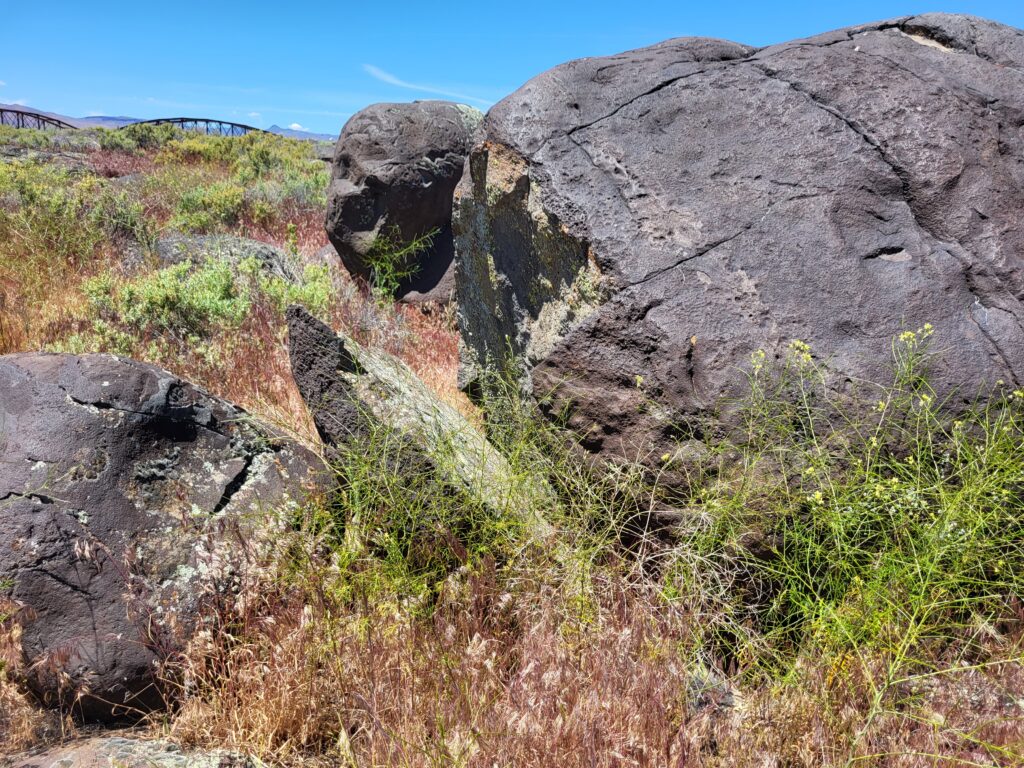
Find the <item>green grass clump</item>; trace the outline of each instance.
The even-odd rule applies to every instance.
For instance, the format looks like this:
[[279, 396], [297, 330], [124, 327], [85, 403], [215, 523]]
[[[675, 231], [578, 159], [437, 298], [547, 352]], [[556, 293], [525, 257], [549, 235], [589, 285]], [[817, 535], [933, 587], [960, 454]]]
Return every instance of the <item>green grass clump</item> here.
[[673, 600], [695, 600], [707, 618], [705, 640], [753, 674], [790, 675], [796, 662], [810, 653], [832, 658], [855, 658], [865, 665], [883, 659], [894, 679], [925, 671], [952, 646], [960, 658], [973, 662], [983, 657], [981, 646], [1017, 615], [1024, 584], [1024, 392], [997, 390], [952, 421], [928, 384], [931, 326], [903, 333], [894, 342], [894, 382], [879, 389], [875, 405], [836, 400], [825, 386], [825, 374], [804, 344], [794, 341], [783, 364], [773, 369], [761, 353], [754, 357], [742, 437], [719, 447], [718, 456], [729, 456], [694, 490], [690, 505], [700, 511], [686, 528], [665, 577], [666, 595]]

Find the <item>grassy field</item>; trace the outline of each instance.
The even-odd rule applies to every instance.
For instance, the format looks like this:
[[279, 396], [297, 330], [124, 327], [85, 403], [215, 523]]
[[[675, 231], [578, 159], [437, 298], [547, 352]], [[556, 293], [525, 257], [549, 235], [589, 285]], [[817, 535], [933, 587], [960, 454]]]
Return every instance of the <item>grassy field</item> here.
[[[751, 358], [740, 427], [708, 441], [699, 457], [662, 456], [597, 470], [573, 447], [573, 439], [498, 381], [480, 406], [469, 406], [455, 390], [457, 339], [447, 315], [390, 305], [318, 260], [327, 171], [308, 145], [268, 136], [219, 139], [150, 130], [53, 139], [41, 134], [0, 133], [0, 144], [18, 154], [0, 167], [0, 353], [26, 349], [107, 350], [158, 363], [314, 443], [312, 426], [290, 378], [283, 336], [283, 307], [297, 302], [363, 342], [401, 356], [438, 394], [471, 412], [512, 465], [518, 483], [551, 487], [536, 509], [555, 529], [543, 543], [517, 524], [524, 510], [484, 508], [457, 495], [431, 492], [430, 478], [384, 471], [392, 445], [371, 439], [338, 455], [339, 497], [308, 508], [260, 570], [260, 585], [211, 607], [211, 628], [165, 666], [170, 711], [146, 722], [147, 731], [188, 745], [238, 748], [275, 763], [362, 766], [1007, 766], [1024, 764], [1024, 394], [996, 382], [966, 411], [950, 418], [928, 384], [928, 369], [943, 346], [930, 327], [893, 331], [891, 375], [864, 404], [832, 401], [813, 351], [797, 339], [778, 360], [762, 353]], [[160, 265], [157, 242], [171, 231], [239, 235], [274, 244], [287, 254], [297, 279], [289, 281], [215, 253], [200, 264]], [[1, 607], [0, 746], [10, 751], [44, 738], [55, 722], [34, 709], [18, 686], [17, 628]], [[661, 484], [660, 477], [683, 474], [686, 483]]]

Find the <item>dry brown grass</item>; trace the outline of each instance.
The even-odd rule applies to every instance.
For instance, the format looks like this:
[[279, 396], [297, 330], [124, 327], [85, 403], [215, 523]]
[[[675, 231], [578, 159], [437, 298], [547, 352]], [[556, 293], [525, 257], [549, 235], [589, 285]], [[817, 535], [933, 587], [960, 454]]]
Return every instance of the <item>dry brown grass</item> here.
[[17, 752], [52, 739], [61, 733], [62, 725], [70, 728], [70, 724], [61, 723], [59, 716], [39, 709], [32, 701], [30, 697], [15, 681], [21, 669], [20, 628], [18, 624], [19, 605], [0, 597], [0, 756]]
[[0, 676], [0, 755], [17, 753], [41, 742], [40, 734], [47, 720], [45, 713], [33, 705], [26, 695], [11, 681], [5, 676]]
[[326, 562], [312, 559], [302, 571], [301, 584], [272, 567], [264, 569], [264, 585], [233, 605], [221, 605], [218, 626], [198, 640], [169, 672], [179, 684], [179, 709], [165, 731], [182, 743], [250, 750], [275, 763], [369, 766], [516, 766], [520, 768], [579, 766], [773, 767], [872, 766], [907, 768], [964, 765], [1018, 766], [1024, 754], [1024, 666], [1020, 662], [1020, 637], [995, 652], [1012, 662], [962, 668], [951, 655], [949, 671], [899, 684], [877, 703], [871, 694], [886, 683], [885, 660], [840, 662], [809, 653], [786, 682], [745, 683], [710, 675], [695, 661], [691, 618], [638, 581], [612, 571], [597, 573], [588, 591], [570, 597], [547, 582], [548, 573], [521, 573], [511, 582], [490, 564], [449, 579], [431, 616], [418, 618], [409, 606], [351, 589]]
[[682, 628], [638, 598], [622, 583], [613, 583], [596, 609], [580, 613], [561, 603], [555, 589], [523, 585], [529, 594], [507, 593], [490, 567], [452, 582], [439, 610], [430, 619], [415, 619], [392, 603], [360, 597], [339, 604], [329, 568], [318, 571], [322, 579], [295, 591], [268, 584], [259, 598], [222, 615], [221, 631], [233, 635], [229, 641], [198, 640], [173, 673], [184, 683], [182, 705], [169, 727], [172, 737], [194, 745], [228, 744], [283, 761], [321, 760], [335, 764], [424, 766], [431, 765], [663, 765], [680, 751], [679, 729], [686, 711], [687, 679], [683, 666], [673, 663], [672, 645]]
[[310, 258], [328, 243], [324, 225], [324, 214], [320, 209], [301, 208], [286, 204], [278, 213], [277, 219], [270, 222], [254, 221], [250, 215], [243, 215], [237, 229], [247, 237], [263, 241], [282, 249], [286, 249], [293, 246], [305, 257]]

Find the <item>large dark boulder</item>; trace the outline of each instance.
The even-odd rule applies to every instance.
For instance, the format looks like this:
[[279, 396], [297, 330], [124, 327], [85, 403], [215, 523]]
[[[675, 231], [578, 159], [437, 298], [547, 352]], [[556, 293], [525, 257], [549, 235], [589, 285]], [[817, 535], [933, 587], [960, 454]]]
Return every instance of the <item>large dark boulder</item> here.
[[555, 391], [555, 407], [566, 405], [588, 448], [605, 456], [663, 454], [743, 388], [751, 354], [760, 349], [780, 356], [791, 339], [806, 340], [837, 391], [885, 378], [892, 335], [932, 323], [939, 352], [932, 381], [943, 396], [955, 391], [968, 398], [996, 379], [1019, 386], [1024, 372], [1024, 33], [998, 24], [965, 16], [926, 14], [846, 29], [764, 49], [710, 39], [679, 39], [620, 55], [569, 62], [541, 75], [492, 108], [456, 198], [457, 289], [464, 350], [463, 384], [471, 387], [481, 366], [501, 363], [509, 350], [525, 364], [533, 391]]
[[160, 706], [161, 696], [155, 681], [158, 661], [182, 647], [192, 633], [204, 599], [224, 590], [244, 587], [246, 558], [259, 555], [262, 537], [301, 499], [307, 484], [316, 479], [317, 457], [252, 421], [243, 411], [153, 366], [105, 355], [24, 354], [0, 356], [0, 595], [21, 605], [22, 645], [32, 686], [47, 704], [64, 703], [86, 719], [109, 719]]
[[[437, 229], [430, 247], [415, 257], [415, 274], [401, 283], [397, 294], [412, 300], [448, 300], [454, 285], [451, 270], [453, 252], [451, 227], [452, 197], [482, 115], [470, 106], [441, 101], [423, 101], [411, 103], [377, 103], [355, 114], [345, 125], [336, 144], [326, 218], [326, 231], [347, 269], [359, 278], [370, 279], [371, 271], [367, 260], [375, 249], [401, 248]], [[398, 266], [409, 267], [411, 260]]]

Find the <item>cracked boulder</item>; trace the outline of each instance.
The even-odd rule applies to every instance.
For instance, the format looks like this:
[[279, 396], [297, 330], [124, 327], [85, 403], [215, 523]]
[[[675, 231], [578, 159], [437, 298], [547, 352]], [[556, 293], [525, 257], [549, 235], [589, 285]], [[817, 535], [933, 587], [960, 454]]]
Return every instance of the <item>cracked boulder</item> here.
[[440, 101], [421, 101], [410, 103], [377, 103], [355, 114], [345, 125], [336, 144], [325, 224], [328, 236], [349, 273], [368, 281], [372, 278], [371, 262], [385, 253], [398, 251], [417, 239], [436, 231], [427, 250], [401, 258], [394, 266], [401, 272], [412, 271], [411, 277], [401, 280], [396, 297], [411, 301], [448, 301], [453, 289], [452, 265], [453, 249], [451, 226], [453, 192], [463, 173], [464, 163], [483, 115], [477, 110], [465, 105]]
[[456, 280], [464, 346], [462, 384], [472, 389], [483, 366], [500, 366], [510, 353], [525, 364], [524, 386], [553, 397], [556, 410], [566, 409], [589, 450], [604, 456], [663, 455], [746, 389], [743, 371], [757, 349], [779, 356], [793, 338], [807, 341], [838, 392], [865, 380], [886, 381], [892, 336], [931, 322], [938, 351], [932, 382], [940, 394], [972, 398], [985, 383], [1024, 381], [1024, 87], [1024, 32], [968, 16], [928, 14], [850, 28], [763, 49], [717, 40], [684, 37], [619, 55], [573, 61], [540, 75], [491, 109], [455, 198]]
[[249, 419], [241, 410], [156, 367], [107, 355], [69, 355], [26, 353], [0, 357], [0, 596], [17, 606], [29, 684], [45, 704], [62, 704], [87, 721], [129, 717], [162, 704], [157, 678], [159, 662], [181, 648], [195, 628], [204, 601], [222, 591], [244, 588], [246, 561], [257, 556], [281, 514], [301, 502], [307, 488], [317, 483], [317, 457]]

